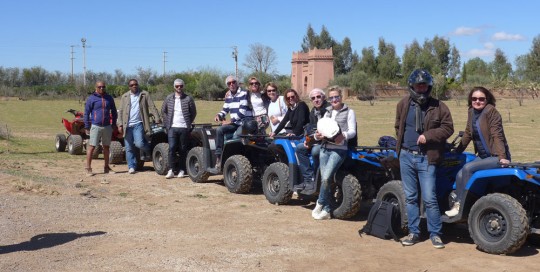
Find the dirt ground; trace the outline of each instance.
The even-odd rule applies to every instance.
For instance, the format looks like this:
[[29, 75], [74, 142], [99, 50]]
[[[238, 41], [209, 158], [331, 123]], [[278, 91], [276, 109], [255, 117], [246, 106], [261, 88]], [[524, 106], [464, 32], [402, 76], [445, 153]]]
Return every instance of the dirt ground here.
[[447, 244], [445, 249], [439, 250], [433, 248], [429, 240], [411, 247], [403, 247], [398, 243], [369, 236], [359, 236], [357, 231], [364, 225], [368, 210], [367, 204], [356, 218], [346, 221], [342, 220], [316, 221], [311, 216], [312, 202], [295, 199], [290, 205], [278, 206], [269, 204], [259, 188], [255, 187], [250, 195], [229, 194], [219, 175], [203, 185], [194, 183], [188, 178], [167, 180], [154, 172], [150, 162], [145, 164], [145, 171], [132, 175], [127, 174], [126, 165], [117, 165], [112, 168], [119, 173], [112, 175], [101, 174], [103, 159], [94, 160], [93, 167], [97, 175], [87, 178], [82, 175], [84, 166], [83, 156], [72, 157], [65, 152], [65, 159], [44, 162], [30, 157], [21, 162], [5, 159], [8, 154], [0, 154], [0, 271], [491, 271], [536, 271], [540, 263], [537, 247], [526, 245], [513, 256], [497, 256], [478, 251], [469, 236], [465, 226], [445, 226], [443, 239]]

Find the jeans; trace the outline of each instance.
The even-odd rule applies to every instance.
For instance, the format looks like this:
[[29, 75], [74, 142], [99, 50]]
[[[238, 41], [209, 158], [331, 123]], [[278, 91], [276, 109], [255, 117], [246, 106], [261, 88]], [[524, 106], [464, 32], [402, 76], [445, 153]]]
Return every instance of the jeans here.
[[318, 203], [322, 205], [324, 210], [330, 213], [331, 211], [331, 183], [333, 180], [334, 175], [345, 160], [347, 154], [347, 150], [337, 149], [332, 149], [320, 148], [320, 160], [321, 182], [321, 186], [318, 201]]
[[458, 173], [456, 179], [456, 189], [457, 201], [462, 203], [464, 195], [465, 188], [470, 179], [475, 172], [480, 170], [491, 169], [499, 167], [499, 161], [498, 157], [490, 157], [483, 159], [478, 157], [474, 160], [464, 165], [464, 166]]
[[179, 162], [185, 162], [187, 153], [187, 142], [189, 134], [189, 128], [181, 128], [171, 127], [168, 131], [168, 136], [169, 152], [168, 157], [169, 169], [176, 173], [181, 170], [185, 170], [185, 164], [179, 164]]
[[136, 169], [137, 161], [135, 156], [140, 155], [135, 148], [138, 148], [141, 152], [145, 152], [146, 154], [150, 154], [150, 149], [149, 145], [144, 136], [144, 128], [142, 122], [130, 127], [128, 126], [126, 129], [124, 137], [126, 156], [127, 163], [129, 168]]
[[[316, 173], [319, 167], [319, 158], [321, 147], [319, 144], [312, 146], [311, 150], [308, 150], [302, 142], [296, 146], [295, 151], [297, 156], [299, 168], [301, 173], [303, 177], [303, 183], [309, 183], [313, 181], [314, 173]], [[311, 165], [309, 158], [310, 152], [313, 160], [313, 165]]]
[[228, 124], [226, 125], [222, 125], [217, 128], [216, 133], [216, 149], [215, 154], [217, 155], [221, 155], [224, 143], [224, 138], [225, 134], [230, 133], [234, 133], [238, 128], [239, 130], [239, 126], [235, 124]]
[[408, 227], [410, 233], [420, 235], [420, 230], [419, 226], [420, 220], [419, 200], [418, 187], [418, 183], [420, 186], [422, 200], [426, 209], [426, 214], [428, 226], [428, 230], [430, 233], [430, 237], [441, 234], [442, 226], [436, 192], [436, 165], [428, 164], [428, 159], [426, 155], [416, 155], [402, 149], [399, 156], [400, 164], [400, 169], [403, 183], [403, 187], [406, 199], [406, 208], [408, 219]]

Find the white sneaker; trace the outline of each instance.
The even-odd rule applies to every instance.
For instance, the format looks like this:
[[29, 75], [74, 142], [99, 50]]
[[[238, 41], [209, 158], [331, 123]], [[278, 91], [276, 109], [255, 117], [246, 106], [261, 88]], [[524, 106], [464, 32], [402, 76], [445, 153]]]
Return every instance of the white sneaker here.
[[451, 217], [455, 216], [459, 214], [460, 204], [459, 202], [455, 202], [451, 210], [447, 211], [445, 211], [445, 214], [450, 217]]
[[312, 217], [315, 218], [321, 213], [323, 206], [316, 201], [316, 205], [313, 211], [312, 212]]
[[174, 176], [173, 170], [171, 170], [173, 169], [169, 170], [165, 177], [167, 179], [173, 178]]
[[326, 210], [322, 210], [321, 212], [314, 217], [314, 219], [319, 220], [327, 220], [331, 219], [331, 215]]
[[183, 170], [180, 170], [177, 176], [178, 178], [182, 178], [187, 177], [187, 174], [186, 176]]
[[136, 172], [134, 168], [129, 168], [128, 173], [131, 174], [135, 174], [135, 172]]

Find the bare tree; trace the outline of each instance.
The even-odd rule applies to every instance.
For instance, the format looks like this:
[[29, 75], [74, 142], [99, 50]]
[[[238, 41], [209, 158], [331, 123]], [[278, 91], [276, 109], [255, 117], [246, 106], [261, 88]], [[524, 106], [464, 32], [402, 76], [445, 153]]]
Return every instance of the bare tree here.
[[249, 53], [246, 57], [245, 62], [242, 64], [254, 72], [258, 72], [271, 73], [273, 69], [276, 64], [277, 56], [275, 52], [271, 47], [263, 45], [259, 43], [249, 45]]

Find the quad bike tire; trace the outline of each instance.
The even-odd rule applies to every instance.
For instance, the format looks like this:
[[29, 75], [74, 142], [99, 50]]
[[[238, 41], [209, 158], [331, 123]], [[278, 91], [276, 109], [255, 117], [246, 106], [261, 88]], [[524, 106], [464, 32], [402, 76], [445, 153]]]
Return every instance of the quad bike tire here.
[[118, 141], [111, 141], [111, 143], [109, 149], [109, 160], [111, 164], [119, 164], [123, 162], [124, 158], [124, 153], [123, 148], [120, 142]]
[[252, 168], [251, 164], [247, 158], [241, 155], [235, 155], [228, 158], [225, 163], [223, 167], [223, 176], [225, 185], [230, 192], [239, 194], [248, 193], [251, 188], [253, 180], [253, 175]]
[[157, 174], [161, 175], [165, 175], [168, 171], [170, 167], [169, 166], [168, 156], [169, 152], [169, 144], [167, 143], [158, 143], [154, 148], [152, 154], [152, 160], [154, 169]]
[[509, 254], [514, 252], [520, 248], [525, 242], [528, 234], [529, 224], [525, 210], [517, 200], [508, 195], [500, 193], [494, 193], [482, 197], [473, 204], [469, 213], [468, 224], [469, 232], [478, 249], [485, 252], [493, 254]]
[[79, 135], [70, 135], [68, 138], [67, 142], [68, 148], [68, 153], [71, 155], [78, 155], [83, 154], [83, 140], [81, 136]]
[[276, 204], [281, 205], [285, 204], [289, 202], [291, 198], [293, 193], [291, 189], [288, 184], [289, 170], [288, 166], [284, 163], [279, 162], [275, 162], [268, 166], [265, 171], [262, 178], [262, 184], [263, 192], [267, 200], [272, 204]]
[[408, 225], [408, 220], [406, 210], [406, 200], [405, 195], [403, 189], [403, 185], [401, 180], [392, 180], [383, 185], [378, 191], [376, 199], [381, 200], [387, 201], [396, 206], [399, 212], [396, 225], [392, 226], [394, 231], [397, 235], [404, 235], [407, 233]]
[[357, 214], [360, 209], [360, 204], [362, 196], [361, 190], [361, 186], [358, 180], [354, 175], [350, 174], [346, 174], [340, 171], [336, 174], [334, 178], [334, 182], [331, 186], [332, 190], [331, 198], [333, 203], [334, 208], [332, 212], [333, 217], [339, 219], [347, 219], [352, 217]]
[[192, 181], [196, 183], [201, 183], [207, 181], [210, 175], [210, 173], [206, 171], [206, 166], [203, 159], [203, 147], [198, 146], [191, 149], [188, 153], [186, 159], [186, 167], [187, 173]]
[[57, 134], [55, 138], [55, 150], [58, 152], [64, 152], [66, 151], [67, 141], [66, 136], [63, 134]]

